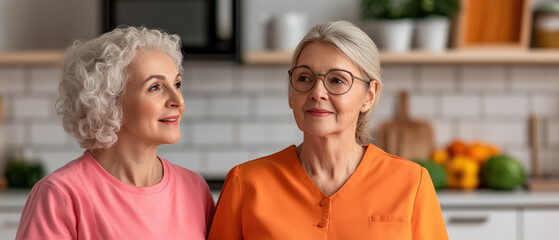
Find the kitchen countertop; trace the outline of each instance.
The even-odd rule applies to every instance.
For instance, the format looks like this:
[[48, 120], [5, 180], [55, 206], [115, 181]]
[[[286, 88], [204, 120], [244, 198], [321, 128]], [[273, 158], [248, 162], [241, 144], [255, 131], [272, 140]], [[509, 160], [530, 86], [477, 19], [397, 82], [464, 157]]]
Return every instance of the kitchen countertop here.
[[[442, 208], [484, 208], [488, 207], [495, 208], [528, 207], [555, 207], [559, 208], [559, 192], [531, 192], [524, 190], [519, 190], [510, 192], [502, 191], [483, 190], [469, 191], [447, 190], [443, 190], [437, 193]], [[26, 190], [6, 190], [0, 192], [0, 212], [7, 211], [22, 211], [29, 192]], [[219, 195], [219, 191], [211, 191], [216, 202]]]

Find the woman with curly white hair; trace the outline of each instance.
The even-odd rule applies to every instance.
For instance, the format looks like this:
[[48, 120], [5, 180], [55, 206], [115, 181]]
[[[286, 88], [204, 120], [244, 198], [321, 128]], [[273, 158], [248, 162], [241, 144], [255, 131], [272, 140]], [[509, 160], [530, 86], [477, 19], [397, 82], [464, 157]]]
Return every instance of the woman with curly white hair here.
[[205, 239], [214, 210], [214, 203], [208, 187], [203, 178], [191, 171], [175, 165], [156, 155], [157, 145], [176, 143], [180, 137], [179, 123], [184, 109], [184, 101], [180, 90], [182, 78], [180, 43], [178, 36], [144, 28], [119, 28], [88, 41], [77, 41], [65, 51], [62, 79], [59, 86], [60, 96], [56, 108], [63, 121], [64, 129], [76, 138], [81, 147], [85, 149], [83, 155], [45, 177], [33, 187], [23, 211], [16, 239]]

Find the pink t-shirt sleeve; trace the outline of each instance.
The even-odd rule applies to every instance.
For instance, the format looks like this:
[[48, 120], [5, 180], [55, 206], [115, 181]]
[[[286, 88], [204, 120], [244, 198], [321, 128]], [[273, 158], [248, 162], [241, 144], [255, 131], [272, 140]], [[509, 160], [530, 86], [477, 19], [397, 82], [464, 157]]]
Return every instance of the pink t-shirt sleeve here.
[[66, 196], [53, 185], [46, 182], [38, 182], [31, 191], [25, 206], [20, 222], [16, 237], [17, 240], [22, 239], [75, 239], [77, 238], [75, 217]]

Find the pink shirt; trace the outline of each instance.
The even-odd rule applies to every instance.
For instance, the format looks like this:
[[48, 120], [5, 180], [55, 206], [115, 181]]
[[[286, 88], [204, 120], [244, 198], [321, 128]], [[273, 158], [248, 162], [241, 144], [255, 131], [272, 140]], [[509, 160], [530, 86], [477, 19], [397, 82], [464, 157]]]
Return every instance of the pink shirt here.
[[206, 182], [197, 174], [160, 158], [164, 169], [164, 176], [158, 184], [148, 187], [134, 187], [121, 182], [107, 173], [86, 150], [82, 156], [45, 177], [34, 186], [27, 200], [18, 229], [16, 239], [205, 239], [213, 216], [214, 202]]

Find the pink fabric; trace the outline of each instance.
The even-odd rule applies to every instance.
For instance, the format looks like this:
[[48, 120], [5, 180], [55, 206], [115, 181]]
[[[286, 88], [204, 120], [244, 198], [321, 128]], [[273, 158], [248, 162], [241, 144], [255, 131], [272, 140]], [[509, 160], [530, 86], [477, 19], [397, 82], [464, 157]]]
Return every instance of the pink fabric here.
[[36, 184], [32, 190], [25, 206], [19, 226], [16, 239], [205, 239], [213, 216], [214, 202], [206, 182], [197, 174], [160, 158], [164, 168], [164, 176], [160, 183], [149, 187], [135, 187], [122, 183], [107, 173], [86, 150], [82, 156], [47, 176]]

